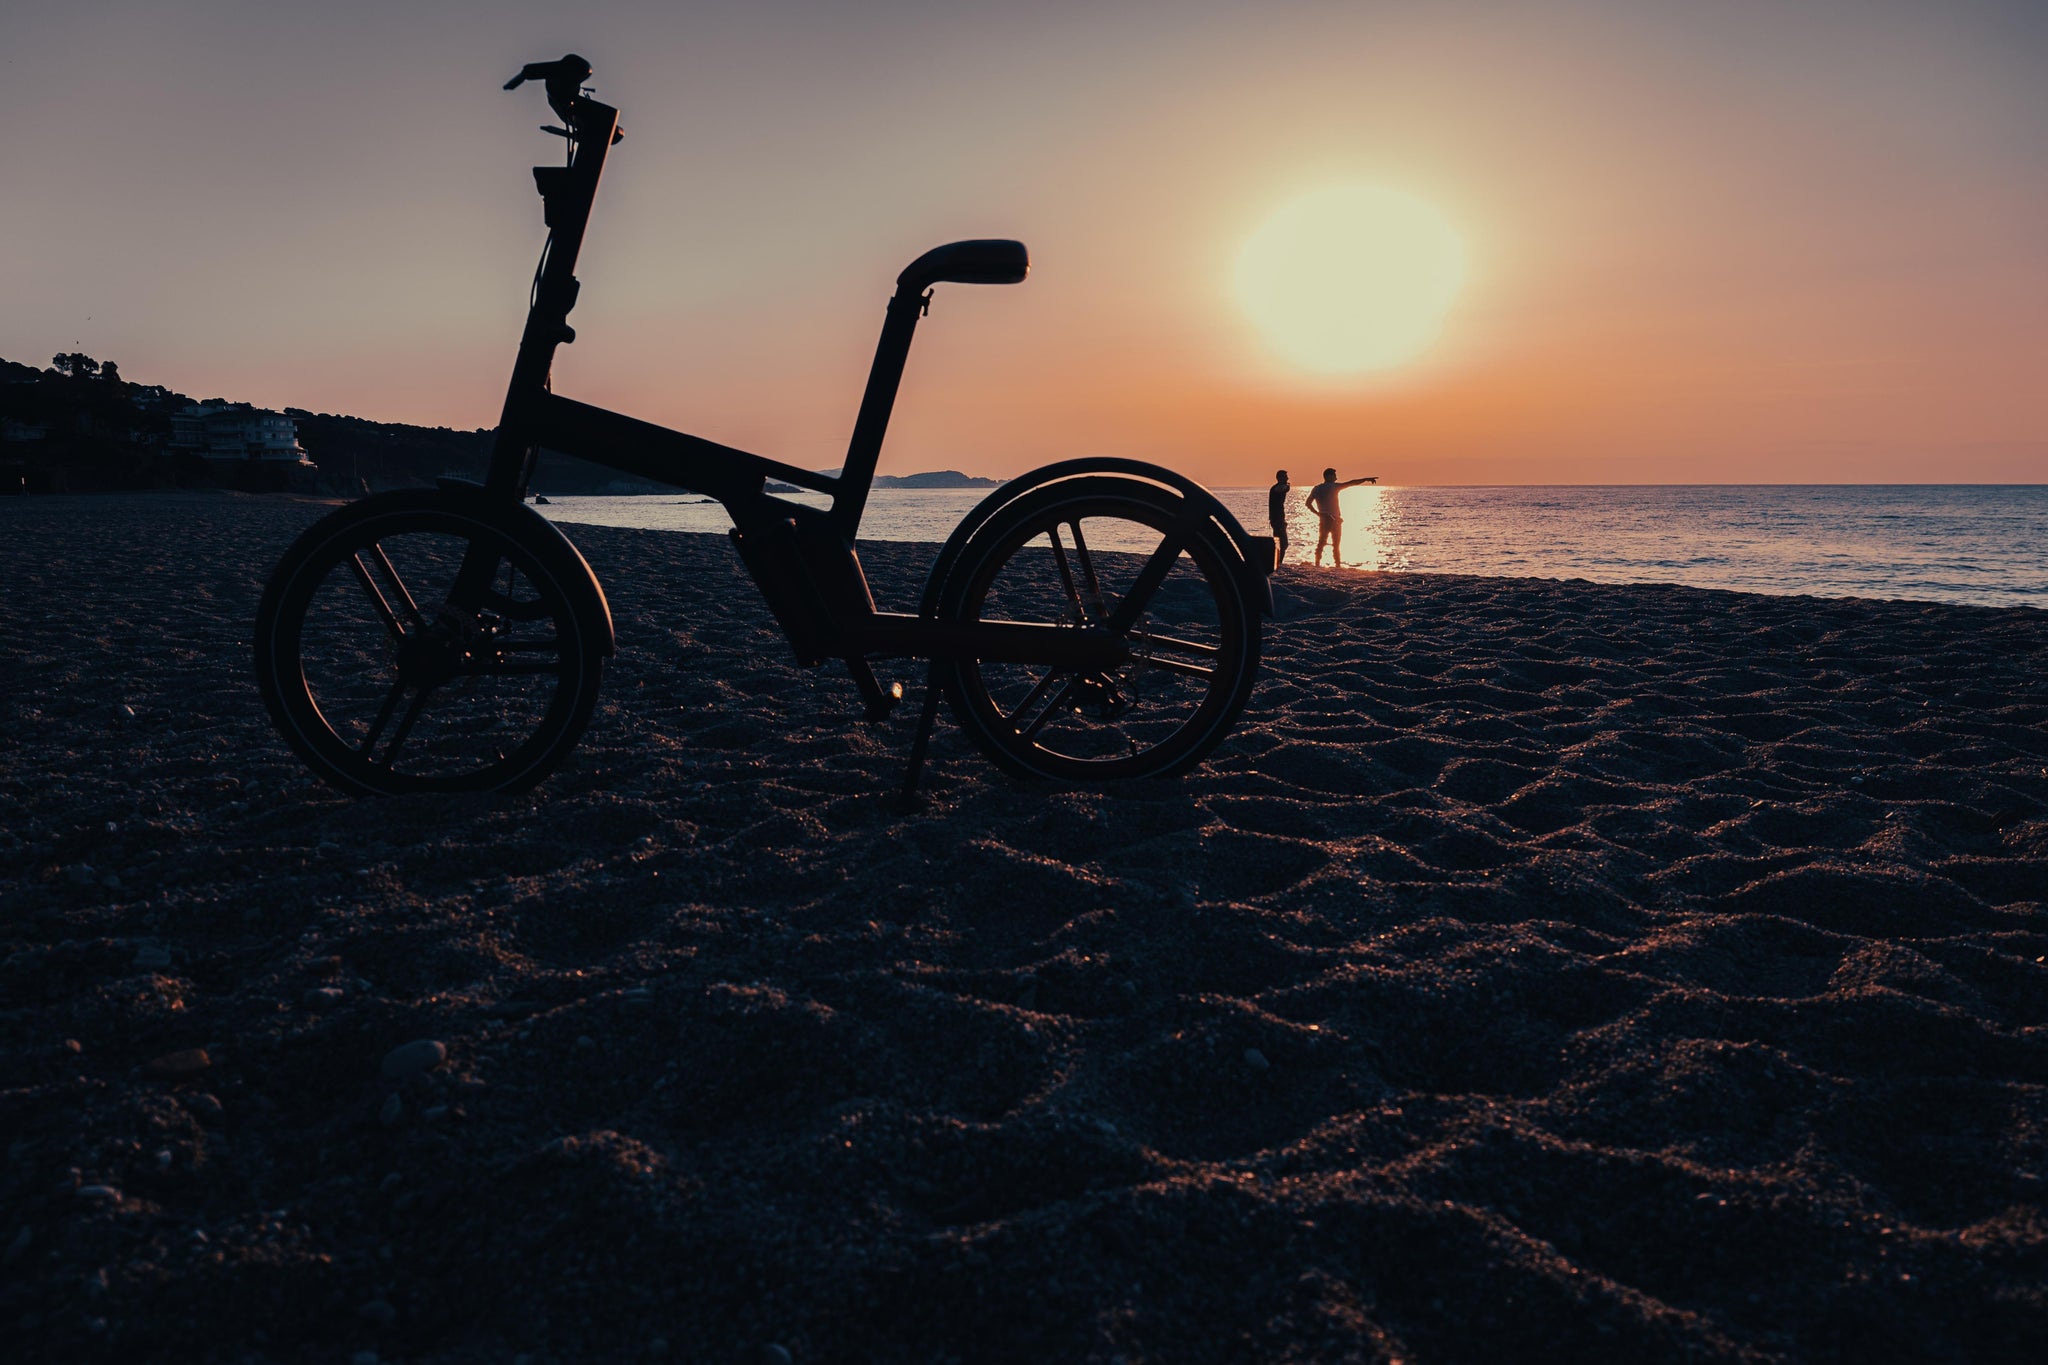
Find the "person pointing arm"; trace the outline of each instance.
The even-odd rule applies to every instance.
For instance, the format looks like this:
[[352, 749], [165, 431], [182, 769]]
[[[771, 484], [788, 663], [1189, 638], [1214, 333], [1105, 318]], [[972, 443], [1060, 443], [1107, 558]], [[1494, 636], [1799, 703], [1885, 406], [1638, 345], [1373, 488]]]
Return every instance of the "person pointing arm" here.
[[1339, 496], [1342, 490], [1362, 484], [1377, 482], [1377, 476], [1367, 476], [1339, 482], [1334, 467], [1323, 470], [1324, 481], [1313, 488], [1305, 500], [1305, 505], [1318, 514], [1320, 527], [1314, 561], [1318, 566], [1325, 542], [1331, 545], [1334, 566], [1341, 566], [1341, 513], [1339, 509]]

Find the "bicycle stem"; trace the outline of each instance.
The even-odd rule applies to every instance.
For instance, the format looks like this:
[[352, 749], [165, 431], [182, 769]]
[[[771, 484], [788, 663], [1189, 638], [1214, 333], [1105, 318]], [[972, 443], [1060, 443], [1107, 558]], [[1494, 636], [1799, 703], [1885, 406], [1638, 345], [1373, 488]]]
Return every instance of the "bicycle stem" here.
[[524, 495], [538, 449], [529, 435], [528, 410], [531, 400], [547, 391], [556, 347], [575, 338], [566, 318], [576, 301], [579, 285], [574, 273], [598, 184], [617, 124], [617, 109], [586, 98], [576, 104], [576, 149], [569, 167], [537, 167], [534, 174], [546, 206], [546, 219], [551, 232], [546, 257], [529, 310], [494, 443], [485, 488], [491, 493], [516, 499]]
[[[552, 364], [558, 346], [575, 338], [566, 320], [580, 289], [574, 274], [600, 176], [617, 127], [617, 110], [594, 100], [578, 99], [574, 105], [575, 150], [568, 167], [536, 167], [534, 172], [551, 236], [526, 320], [495, 437], [484, 486], [487, 494], [513, 502], [522, 501], [539, 449], [532, 437], [530, 415], [534, 400], [547, 394]], [[478, 602], [496, 576], [497, 551], [473, 542], [449, 590], [449, 605], [465, 611]]]

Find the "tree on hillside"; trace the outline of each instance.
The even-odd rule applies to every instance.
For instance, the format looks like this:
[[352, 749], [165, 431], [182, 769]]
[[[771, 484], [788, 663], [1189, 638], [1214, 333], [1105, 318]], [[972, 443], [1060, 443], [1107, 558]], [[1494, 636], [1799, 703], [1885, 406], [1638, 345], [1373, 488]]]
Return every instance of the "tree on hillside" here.
[[100, 375], [100, 363], [85, 353], [58, 353], [53, 358], [52, 367], [61, 374], [74, 379], [91, 379]]

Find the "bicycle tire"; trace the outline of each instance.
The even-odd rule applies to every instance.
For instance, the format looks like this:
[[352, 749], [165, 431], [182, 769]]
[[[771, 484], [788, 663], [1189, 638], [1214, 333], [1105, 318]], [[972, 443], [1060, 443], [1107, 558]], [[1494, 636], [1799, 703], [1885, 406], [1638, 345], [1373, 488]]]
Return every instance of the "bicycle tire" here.
[[[410, 490], [373, 496], [332, 513], [307, 530], [288, 550], [266, 586], [254, 628], [255, 669], [266, 707], [285, 742], [320, 779], [353, 796], [525, 790], [542, 781], [568, 757], [589, 723], [599, 690], [610, 632], [587, 603], [595, 582], [573, 548], [474, 498], [441, 491]], [[454, 581], [460, 562], [473, 551], [494, 558], [487, 597], [467, 609], [433, 590]], [[479, 685], [484, 680], [522, 680], [514, 690]]]
[[[941, 665], [948, 706], [965, 733], [995, 764], [1016, 776], [1075, 784], [1178, 775], [1200, 763], [1234, 728], [1256, 683], [1263, 627], [1227, 534], [1174, 491], [1136, 478], [1095, 476], [1058, 481], [1017, 498], [972, 533], [939, 588], [939, 617], [959, 625], [1006, 618], [1102, 626], [1115, 620], [1129, 589], [1141, 588], [1145, 567], [1177, 540], [1170, 565], [1121, 635], [1134, 644], [1134, 660], [1111, 673], [1073, 674], [1070, 687], [1055, 670], [1034, 680], [1020, 702], [1006, 702], [1024, 681], [1013, 670], [972, 660]], [[1081, 525], [1107, 522], [1143, 528], [1118, 540], [1087, 547]], [[1156, 671], [1186, 680], [1171, 698], [1138, 680]], [[1171, 596], [1178, 635], [1166, 635], [1153, 618]], [[1023, 560], [1023, 551], [1042, 544], [1046, 555]], [[1074, 554], [1061, 548], [1063, 539], [1075, 541]]]

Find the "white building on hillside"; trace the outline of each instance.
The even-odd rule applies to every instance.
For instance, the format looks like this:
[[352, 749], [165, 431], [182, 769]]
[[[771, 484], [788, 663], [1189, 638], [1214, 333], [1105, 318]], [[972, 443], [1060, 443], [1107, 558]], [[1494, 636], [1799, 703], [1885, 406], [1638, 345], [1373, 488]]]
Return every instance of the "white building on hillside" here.
[[298, 443], [294, 418], [242, 404], [203, 403], [191, 405], [172, 416], [173, 433], [168, 447], [171, 451], [197, 454], [206, 459], [275, 461], [302, 464], [312, 463]]

